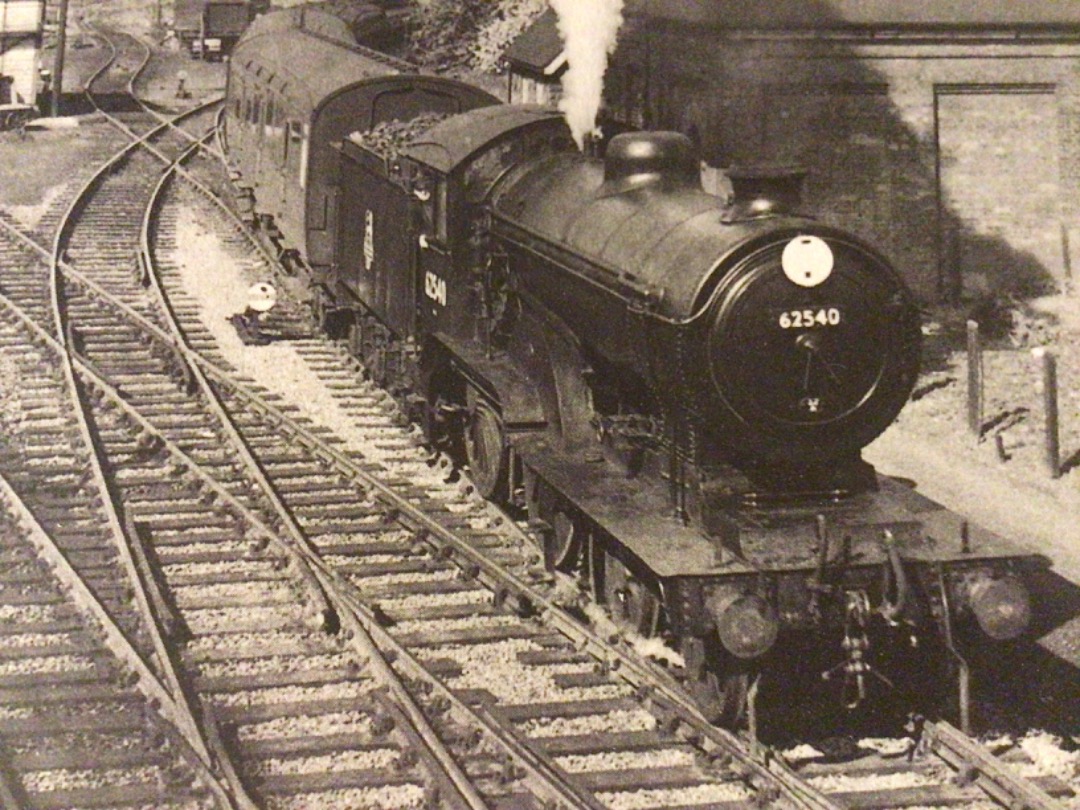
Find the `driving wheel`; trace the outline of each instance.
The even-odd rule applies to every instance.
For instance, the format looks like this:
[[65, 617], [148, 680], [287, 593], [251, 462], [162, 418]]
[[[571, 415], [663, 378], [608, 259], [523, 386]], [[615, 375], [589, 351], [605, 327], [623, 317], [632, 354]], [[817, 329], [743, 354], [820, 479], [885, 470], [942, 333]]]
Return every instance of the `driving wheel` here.
[[550, 558], [552, 566], [556, 569], [566, 572], [571, 572], [577, 563], [582, 545], [582, 528], [567, 512], [557, 511], [551, 519], [552, 528]]
[[605, 553], [603, 559], [603, 570], [595, 572], [603, 579], [595, 590], [602, 594], [612, 620], [620, 627], [646, 637], [655, 636], [658, 630], [659, 612], [659, 601], [646, 585], [635, 577], [620, 560], [609, 553]]
[[470, 477], [482, 497], [498, 500], [505, 500], [507, 488], [507, 465], [508, 453], [501, 419], [491, 406], [483, 400], [477, 400], [471, 409], [465, 431], [465, 447]]

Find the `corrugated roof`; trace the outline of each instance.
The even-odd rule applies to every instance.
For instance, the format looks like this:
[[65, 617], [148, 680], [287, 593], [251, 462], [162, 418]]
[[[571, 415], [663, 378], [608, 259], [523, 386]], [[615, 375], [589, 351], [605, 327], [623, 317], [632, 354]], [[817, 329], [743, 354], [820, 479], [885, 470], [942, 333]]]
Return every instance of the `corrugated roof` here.
[[562, 57], [563, 43], [557, 28], [557, 17], [553, 9], [548, 9], [528, 28], [514, 40], [504, 54], [511, 66], [518, 70], [525, 69], [537, 73], [545, 73]]
[[625, 12], [735, 29], [771, 29], [820, 30], [851, 27], [975, 27], [990, 28], [1013, 27], [1080, 27], [1080, 4], [1074, 0], [919, 0], [770, 0], [766, 2], [747, 2], [743, 0], [628, 0]]

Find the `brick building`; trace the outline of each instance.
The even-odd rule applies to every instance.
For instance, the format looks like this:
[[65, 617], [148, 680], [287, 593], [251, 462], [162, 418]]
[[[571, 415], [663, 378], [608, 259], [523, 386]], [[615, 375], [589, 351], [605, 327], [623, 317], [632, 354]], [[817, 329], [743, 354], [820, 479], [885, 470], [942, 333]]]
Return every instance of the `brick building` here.
[[[604, 117], [613, 125], [678, 129], [696, 138], [708, 163], [720, 167], [767, 163], [800, 164], [808, 169], [804, 203], [823, 220], [855, 229], [881, 246], [925, 299], [1008, 290], [1024, 295], [1062, 287], [1080, 264], [1080, 3], [1066, 0], [781, 0], [755, 4], [728, 0], [628, 0], [623, 28], [606, 77]], [[558, 80], [560, 50], [550, 44], [555, 19], [548, 15], [522, 37], [509, 52], [513, 100], [544, 98], [538, 87]]]

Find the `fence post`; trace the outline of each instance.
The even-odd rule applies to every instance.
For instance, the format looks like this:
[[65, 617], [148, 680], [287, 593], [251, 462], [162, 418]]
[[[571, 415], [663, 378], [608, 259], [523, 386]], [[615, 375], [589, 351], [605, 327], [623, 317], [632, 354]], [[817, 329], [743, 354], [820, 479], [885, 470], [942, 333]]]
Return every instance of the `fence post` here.
[[1055, 355], [1041, 346], [1032, 350], [1032, 354], [1040, 366], [1043, 398], [1044, 433], [1044, 456], [1046, 465], [1052, 478], [1059, 478], [1061, 473], [1060, 461], [1057, 370]]
[[978, 439], [981, 433], [983, 418], [983, 371], [982, 354], [979, 331], [979, 324], [973, 320], [968, 320], [966, 324], [967, 330], [967, 352], [968, 374], [967, 399], [967, 414], [969, 431]]

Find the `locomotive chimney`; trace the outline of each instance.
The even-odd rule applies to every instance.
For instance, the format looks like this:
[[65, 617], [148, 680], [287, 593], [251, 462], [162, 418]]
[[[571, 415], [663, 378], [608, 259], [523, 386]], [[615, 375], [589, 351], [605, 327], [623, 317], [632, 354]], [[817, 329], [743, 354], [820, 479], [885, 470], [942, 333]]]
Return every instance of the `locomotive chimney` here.
[[733, 187], [733, 202], [731, 211], [725, 216], [725, 221], [737, 221], [796, 213], [801, 203], [802, 188], [806, 173], [805, 168], [786, 166], [754, 166], [750, 167], [734, 167], [725, 171]]
[[698, 156], [690, 138], [678, 132], [659, 131], [624, 133], [614, 136], [608, 144], [604, 167], [604, 182], [599, 195], [607, 196], [660, 185], [669, 190], [680, 188], [700, 188], [700, 173]]

